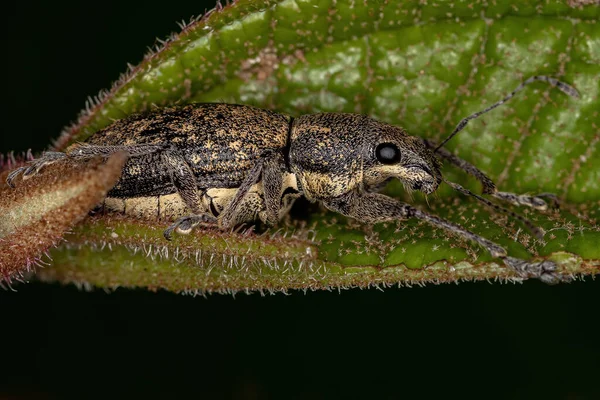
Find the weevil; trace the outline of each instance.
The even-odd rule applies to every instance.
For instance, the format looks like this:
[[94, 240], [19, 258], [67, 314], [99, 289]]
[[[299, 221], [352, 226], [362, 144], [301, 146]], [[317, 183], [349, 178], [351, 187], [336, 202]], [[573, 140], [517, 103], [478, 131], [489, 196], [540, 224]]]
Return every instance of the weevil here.
[[13, 171], [6, 180], [10, 186], [20, 174], [24, 180], [50, 163], [66, 158], [83, 159], [126, 151], [129, 155], [120, 179], [108, 194], [102, 206], [120, 212], [167, 217], [174, 221], [163, 234], [169, 240], [174, 232], [187, 233], [200, 223], [214, 224], [223, 229], [229, 229], [243, 222], [259, 219], [270, 225], [276, 224], [289, 210], [296, 198], [303, 196], [312, 201], [319, 201], [328, 209], [368, 224], [416, 218], [457, 235], [476, 242], [523, 277], [534, 277], [550, 284], [565, 278], [556, 273], [556, 264], [550, 261], [530, 262], [509, 256], [503, 247], [462, 227], [378, 192], [391, 179], [399, 179], [408, 190], [418, 190], [431, 195], [443, 181], [459, 192], [473, 197], [484, 204], [521, 220], [540, 238], [542, 232], [526, 219], [485, 198], [443, 178], [440, 170], [443, 159], [478, 179], [482, 183], [483, 193], [498, 200], [543, 210], [548, 207], [546, 200], [554, 201], [555, 197], [549, 194], [530, 196], [498, 191], [493, 181], [473, 165], [457, 157], [442, 147], [472, 120], [505, 103], [532, 81], [545, 81], [571, 96], [578, 97], [578, 92], [569, 85], [548, 76], [533, 76], [522, 83], [511, 93], [496, 103], [463, 119], [441, 145], [408, 134], [403, 128], [381, 122], [364, 115], [344, 113], [327, 113], [304, 115], [297, 118], [250, 106], [225, 104], [193, 104], [163, 108], [124, 118], [97, 132], [85, 142], [73, 145], [65, 152], [47, 152], [29, 165]]

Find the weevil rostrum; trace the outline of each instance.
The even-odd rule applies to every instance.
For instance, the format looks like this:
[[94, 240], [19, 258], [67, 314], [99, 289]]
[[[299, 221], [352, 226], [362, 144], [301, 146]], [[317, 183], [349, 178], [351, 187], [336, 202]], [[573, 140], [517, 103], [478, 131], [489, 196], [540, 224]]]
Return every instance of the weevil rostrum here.
[[243, 222], [259, 219], [270, 225], [276, 224], [289, 210], [296, 198], [303, 196], [312, 201], [320, 201], [326, 208], [367, 224], [415, 218], [477, 243], [524, 277], [536, 277], [549, 284], [565, 279], [555, 272], [557, 265], [550, 261], [530, 262], [509, 256], [503, 247], [460, 226], [377, 192], [389, 179], [398, 179], [409, 189], [432, 194], [443, 181], [459, 192], [473, 197], [498, 211], [507, 213], [523, 222], [540, 238], [541, 232], [526, 219], [454, 183], [444, 180], [440, 171], [443, 159], [478, 179], [482, 183], [483, 193], [498, 200], [543, 210], [548, 207], [546, 200], [556, 200], [550, 193], [532, 196], [498, 191], [491, 179], [473, 165], [457, 157], [442, 147], [470, 121], [508, 101], [528, 84], [535, 81], [546, 81], [570, 96], [578, 97], [577, 91], [567, 84], [546, 76], [532, 76], [500, 101], [463, 119], [445, 141], [439, 145], [409, 134], [402, 128], [378, 121], [364, 115], [343, 113], [323, 113], [293, 117], [249, 106], [225, 104], [192, 104], [159, 109], [125, 118], [96, 133], [85, 142], [73, 145], [65, 152], [47, 152], [29, 165], [13, 171], [6, 180], [10, 186], [20, 174], [24, 180], [48, 164], [65, 158], [84, 159], [124, 151], [130, 154], [120, 179], [103, 202], [105, 209], [175, 220], [163, 233], [168, 240], [174, 231], [186, 233], [201, 223], [216, 224], [223, 229], [229, 229]]

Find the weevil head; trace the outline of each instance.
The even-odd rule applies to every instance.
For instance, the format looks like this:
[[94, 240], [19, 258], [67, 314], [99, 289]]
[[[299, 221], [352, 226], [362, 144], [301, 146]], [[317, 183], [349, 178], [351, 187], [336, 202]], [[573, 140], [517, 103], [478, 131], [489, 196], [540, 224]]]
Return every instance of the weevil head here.
[[290, 166], [298, 178], [305, 196], [310, 199], [325, 199], [339, 196], [355, 189], [376, 187], [393, 178], [400, 180], [408, 190], [419, 190], [427, 194], [434, 192], [442, 180], [439, 161], [418, 137], [409, 136], [403, 129], [357, 114], [330, 113], [303, 116], [295, 120], [291, 131]]

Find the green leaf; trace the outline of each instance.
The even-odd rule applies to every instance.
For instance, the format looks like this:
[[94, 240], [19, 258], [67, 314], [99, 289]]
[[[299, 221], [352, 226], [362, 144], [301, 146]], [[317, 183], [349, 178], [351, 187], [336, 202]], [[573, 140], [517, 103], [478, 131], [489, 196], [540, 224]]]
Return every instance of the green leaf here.
[[10, 283], [13, 278], [21, 276], [35, 265], [43, 264], [42, 255], [62, 240], [64, 234], [87, 215], [89, 210], [102, 200], [118, 180], [127, 157], [126, 153], [115, 153], [109, 157], [105, 163], [99, 157], [85, 164], [59, 161], [45, 167], [45, 174], [18, 178], [19, 184], [15, 189], [3, 184], [7, 176], [2, 176], [3, 185], [0, 185], [0, 244], [0, 279]]
[[[547, 257], [560, 262], [563, 273], [598, 273], [600, 232], [596, 222], [600, 214], [600, 130], [597, 117], [600, 109], [600, 8], [557, 1], [512, 2], [432, 1], [423, 4], [412, 1], [371, 2], [298, 0], [294, 1], [239, 1], [193, 23], [127, 74], [82, 115], [78, 122], [65, 130], [54, 146], [60, 151], [120, 118], [156, 105], [191, 102], [223, 102], [249, 104], [292, 114], [332, 111], [363, 113], [405, 128], [410, 134], [440, 140], [450, 133], [460, 119], [500, 99], [530, 75], [553, 75], [579, 89], [582, 98], [576, 100], [541, 82], [530, 85], [512, 101], [471, 124], [446, 147], [489, 174], [501, 190], [522, 193], [556, 192], [564, 204], [560, 213], [517, 210], [546, 230], [545, 242], [537, 242], [520, 223], [504, 216], [490, 214], [483, 207], [443, 186], [427, 204], [421, 195], [410, 196], [395, 182], [386, 188], [386, 193], [429, 210], [507, 247], [513, 257]], [[290, 223], [257, 236], [219, 233], [228, 249], [201, 241], [217, 232], [197, 232], [190, 238], [179, 238], [173, 243], [160, 242], [160, 232], [168, 222], [140, 223], [119, 217], [117, 239], [105, 235], [117, 229], [115, 216], [90, 219], [68, 238], [70, 244], [53, 252], [54, 265], [40, 272], [41, 279], [91, 283], [101, 287], [136, 286], [183, 291], [305, 288], [515, 277], [510, 271], [499, 267], [483, 249], [415, 220], [367, 227], [306, 205]], [[444, 176], [480, 193], [480, 186], [460, 172], [446, 166]], [[212, 261], [196, 261], [195, 250], [208, 254]], [[275, 240], [273, 254], [262, 253], [267, 241]], [[283, 240], [281, 232], [300, 239]]]

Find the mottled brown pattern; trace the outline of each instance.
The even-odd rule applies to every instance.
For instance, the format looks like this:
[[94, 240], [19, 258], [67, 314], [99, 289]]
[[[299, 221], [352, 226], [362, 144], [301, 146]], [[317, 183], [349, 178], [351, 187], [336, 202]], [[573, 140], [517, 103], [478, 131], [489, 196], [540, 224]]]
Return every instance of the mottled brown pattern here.
[[290, 117], [254, 107], [223, 104], [193, 104], [184, 106], [164, 108], [151, 113], [138, 114], [116, 122], [92, 136], [86, 144], [101, 146], [114, 146], [141, 147], [150, 145], [159, 146], [162, 150], [139, 156], [127, 163], [124, 169], [122, 178], [110, 195], [120, 197], [174, 193], [175, 189], [172, 184], [160, 159], [163, 151], [171, 149], [180, 153], [193, 170], [199, 188], [233, 188], [239, 186], [247, 173], [266, 150], [281, 151], [286, 145], [290, 121]]

